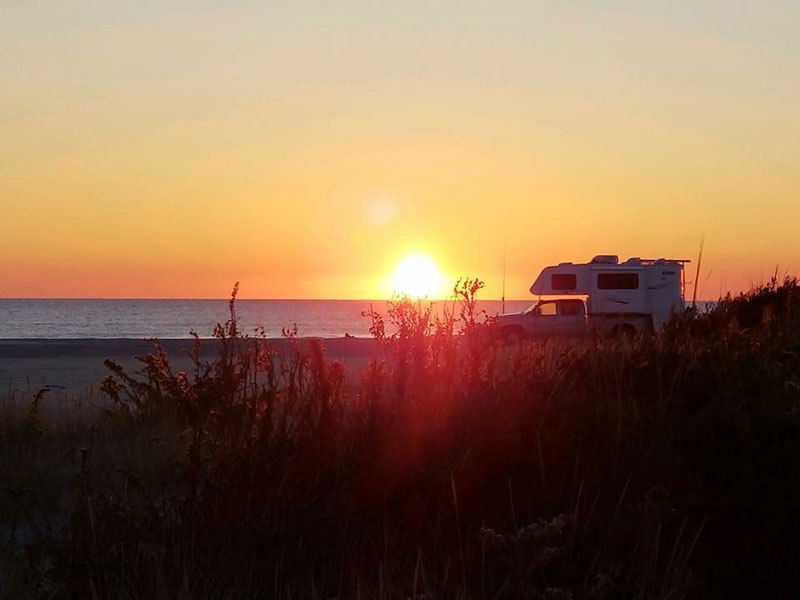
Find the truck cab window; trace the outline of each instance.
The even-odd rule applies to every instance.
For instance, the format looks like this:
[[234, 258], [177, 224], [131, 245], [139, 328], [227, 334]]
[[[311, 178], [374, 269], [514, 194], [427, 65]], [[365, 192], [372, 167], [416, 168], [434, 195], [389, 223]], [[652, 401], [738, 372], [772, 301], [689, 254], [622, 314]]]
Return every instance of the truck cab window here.
[[564, 300], [560, 302], [560, 310], [562, 316], [583, 316], [585, 313], [584, 303], [580, 300]]
[[538, 305], [535, 313], [541, 316], [556, 316], [557, 312], [555, 302], [543, 302]]

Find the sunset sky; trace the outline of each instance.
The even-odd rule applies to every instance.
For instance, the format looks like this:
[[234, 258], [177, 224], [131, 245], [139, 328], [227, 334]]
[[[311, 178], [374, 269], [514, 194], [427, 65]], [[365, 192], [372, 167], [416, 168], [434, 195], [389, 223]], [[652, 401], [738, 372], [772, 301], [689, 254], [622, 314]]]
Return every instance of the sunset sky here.
[[487, 281], [486, 298], [500, 297], [504, 246], [507, 258], [507, 298], [527, 298], [529, 285], [544, 265], [606, 253], [628, 256], [695, 258], [702, 234], [707, 239], [700, 296], [710, 298], [785, 271], [800, 272], [800, 2], [497, 2], [311, 2], [1, 1], [0, 14], [0, 297], [225, 297], [238, 279], [243, 298], [385, 298], [395, 264], [409, 254], [430, 256], [447, 279], [475, 275]]

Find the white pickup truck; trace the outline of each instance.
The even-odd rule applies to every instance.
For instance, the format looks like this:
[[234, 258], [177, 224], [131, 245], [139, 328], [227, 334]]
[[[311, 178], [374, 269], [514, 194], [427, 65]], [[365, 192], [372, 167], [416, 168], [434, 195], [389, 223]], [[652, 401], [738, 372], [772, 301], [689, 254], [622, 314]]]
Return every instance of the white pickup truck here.
[[556, 300], [543, 300], [536, 303], [523, 312], [503, 314], [498, 317], [498, 323], [504, 336], [510, 339], [535, 338], [558, 336], [568, 337], [584, 335], [588, 330], [589, 324], [585, 301], [581, 299], [558, 299]]
[[501, 332], [508, 337], [532, 337], [579, 336], [594, 330], [601, 334], [624, 335], [650, 332], [660, 329], [673, 314], [685, 311], [684, 294], [684, 265], [689, 260], [677, 259], [650, 259], [632, 258], [620, 263], [616, 255], [599, 255], [587, 263], [564, 263], [544, 268], [530, 288], [531, 293], [539, 297], [539, 301], [524, 312], [499, 315], [498, 322]]

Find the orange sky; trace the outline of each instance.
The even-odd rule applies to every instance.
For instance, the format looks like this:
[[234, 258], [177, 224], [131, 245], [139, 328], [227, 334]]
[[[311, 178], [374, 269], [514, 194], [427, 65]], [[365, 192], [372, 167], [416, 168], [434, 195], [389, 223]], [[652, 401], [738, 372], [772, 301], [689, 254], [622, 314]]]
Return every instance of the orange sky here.
[[471, 2], [337, 3], [145, 2], [126, 7], [97, 2], [59, 3], [4, 2], [0, 14], [0, 297], [224, 297], [239, 279], [242, 297], [295, 298], [361, 298], [386, 296], [385, 280], [397, 261], [411, 252], [430, 254], [448, 278], [477, 275], [488, 282], [484, 297], [499, 297], [504, 243], [507, 257], [507, 297], [521, 298], [542, 266], [566, 260], [583, 261], [599, 253], [695, 259], [702, 233], [707, 237], [700, 296], [714, 298], [724, 289], [738, 290], [779, 271], [800, 272], [800, 40], [794, 33], [800, 10], [794, 3], [672, 3], [661, 8], [642, 8], [639, 3], [611, 3], [603, 10], [577, 3]]

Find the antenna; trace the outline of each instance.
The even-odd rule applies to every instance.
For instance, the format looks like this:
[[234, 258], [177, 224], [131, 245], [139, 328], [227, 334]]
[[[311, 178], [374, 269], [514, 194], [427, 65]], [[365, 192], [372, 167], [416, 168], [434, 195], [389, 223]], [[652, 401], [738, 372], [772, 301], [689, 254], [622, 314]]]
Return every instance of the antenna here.
[[692, 302], [692, 309], [695, 309], [696, 305], [696, 301], [698, 289], [699, 278], [699, 274], [702, 260], [704, 245], [705, 234], [703, 234], [701, 238], [700, 246], [697, 265], [695, 278], [694, 282], [694, 286]]
[[503, 246], [503, 250], [502, 261], [503, 265], [502, 282], [502, 294], [501, 298], [502, 306], [501, 311], [505, 314], [505, 298], [506, 276], [506, 240], [504, 237]]

